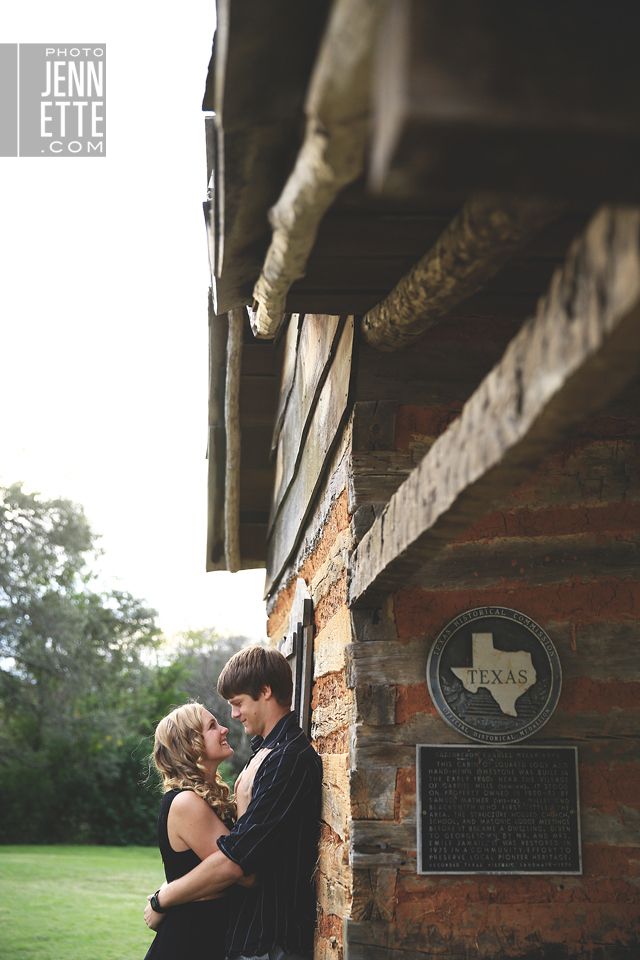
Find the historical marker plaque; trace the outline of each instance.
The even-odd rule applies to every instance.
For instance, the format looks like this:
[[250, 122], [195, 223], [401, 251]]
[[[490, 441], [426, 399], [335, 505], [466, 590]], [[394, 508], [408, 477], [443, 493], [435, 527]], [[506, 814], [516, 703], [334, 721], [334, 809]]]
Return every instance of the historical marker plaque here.
[[418, 874], [582, 874], [577, 762], [577, 747], [504, 747], [448, 745], [417, 745], [417, 826]]
[[549, 720], [557, 704], [561, 688], [561, 666], [555, 647], [545, 631], [525, 614], [509, 608], [496, 606], [475, 608], [460, 614], [443, 629], [433, 645], [427, 664], [427, 680], [433, 701], [442, 718], [452, 727], [472, 740], [494, 744], [513, 744], [531, 736]]

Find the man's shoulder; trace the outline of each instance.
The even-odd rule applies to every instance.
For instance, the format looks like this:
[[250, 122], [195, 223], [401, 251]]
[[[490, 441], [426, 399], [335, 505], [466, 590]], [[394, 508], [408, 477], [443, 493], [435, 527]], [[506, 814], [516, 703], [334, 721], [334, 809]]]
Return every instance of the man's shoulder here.
[[267, 758], [272, 764], [281, 763], [292, 766], [299, 765], [321, 774], [322, 768], [322, 761], [308, 738], [299, 727], [290, 727], [285, 736], [275, 744]]

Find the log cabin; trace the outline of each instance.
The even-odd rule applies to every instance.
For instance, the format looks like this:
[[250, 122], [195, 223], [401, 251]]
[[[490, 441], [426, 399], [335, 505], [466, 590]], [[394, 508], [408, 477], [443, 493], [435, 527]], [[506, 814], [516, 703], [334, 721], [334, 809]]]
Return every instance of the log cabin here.
[[[324, 763], [315, 960], [636, 960], [640, 955], [640, 570], [640, 59], [637, 54], [640, 8], [627, 3], [451, 0], [217, 0], [217, 29], [204, 99], [208, 190], [204, 206], [211, 272], [207, 570], [264, 568], [268, 632], [296, 667], [296, 709]], [[549, 637], [561, 663], [562, 687], [550, 718], [526, 740], [527, 747], [573, 750], [578, 759], [580, 869], [496, 869], [420, 870], [420, 790], [416, 746], [461, 748], [471, 741], [443, 718], [426, 675], [429, 657], [444, 629], [465, 611], [517, 610]]]

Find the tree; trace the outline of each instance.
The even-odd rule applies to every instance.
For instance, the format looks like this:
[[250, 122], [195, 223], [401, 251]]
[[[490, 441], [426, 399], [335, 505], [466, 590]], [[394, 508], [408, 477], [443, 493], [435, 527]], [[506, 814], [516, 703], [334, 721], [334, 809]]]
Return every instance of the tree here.
[[[95, 556], [95, 536], [80, 506], [66, 499], [46, 500], [24, 491], [20, 483], [0, 490], [0, 764], [0, 782], [4, 803], [0, 837], [16, 840], [15, 827], [24, 838], [58, 840], [100, 833], [106, 821], [115, 822], [106, 812], [124, 792], [123, 770], [130, 767], [127, 783], [136, 784], [131, 765], [139, 767], [142, 753], [147, 753], [153, 725], [176, 695], [185, 675], [181, 665], [152, 672], [144, 659], [160, 640], [154, 611], [123, 591], [95, 593], [87, 560]], [[140, 793], [143, 808], [132, 833], [152, 843], [156, 800]], [[118, 842], [115, 826], [108, 841]]]
[[182, 633], [170, 653], [155, 623], [155, 612], [124, 591], [95, 592], [89, 562], [96, 558], [96, 538], [81, 506], [65, 499], [46, 500], [16, 484], [0, 490], [0, 794], [1, 798], [0, 843], [82, 841], [115, 844], [155, 844], [159, 780], [150, 765], [156, 723], [174, 707], [193, 697], [206, 704], [229, 729], [235, 754], [223, 775], [232, 783], [250, 753], [249, 740], [238, 723], [230, 720], [230, 708], [215, 691], [218, 674], [231, 655], [250, 641], [243, 637], [219, 637], [213, 629]]

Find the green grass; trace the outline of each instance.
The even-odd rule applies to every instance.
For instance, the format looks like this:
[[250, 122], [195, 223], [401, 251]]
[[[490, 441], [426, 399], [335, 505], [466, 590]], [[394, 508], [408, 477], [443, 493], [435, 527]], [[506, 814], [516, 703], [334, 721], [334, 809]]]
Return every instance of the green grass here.
[[0, 960], [143, 960], [153, 937], [142, 919], [147, 895], [157, 889], [164, 877], [158, 849], [141, 847], [49, 846], [0, 846]]

